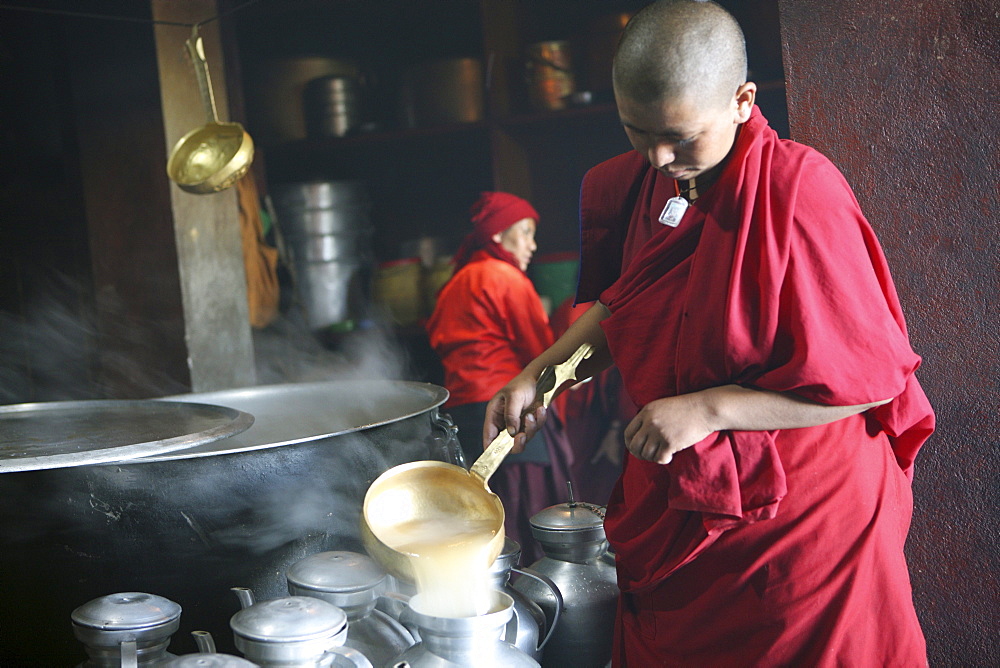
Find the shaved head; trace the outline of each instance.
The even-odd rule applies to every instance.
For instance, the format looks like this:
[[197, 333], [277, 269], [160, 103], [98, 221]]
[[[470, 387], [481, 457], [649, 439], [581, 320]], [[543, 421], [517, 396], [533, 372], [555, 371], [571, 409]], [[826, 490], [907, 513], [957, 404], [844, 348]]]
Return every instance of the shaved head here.
[[718, 107], [729, 103], [747, 77], [745, 41], [740, 26], [728, 12], [716, 3], [705, 0], [660, 0], [637, 13], [626, 26], [614, 57], [613, 78], [615, 93], [638, 103], [685, 99], [703, 106]]

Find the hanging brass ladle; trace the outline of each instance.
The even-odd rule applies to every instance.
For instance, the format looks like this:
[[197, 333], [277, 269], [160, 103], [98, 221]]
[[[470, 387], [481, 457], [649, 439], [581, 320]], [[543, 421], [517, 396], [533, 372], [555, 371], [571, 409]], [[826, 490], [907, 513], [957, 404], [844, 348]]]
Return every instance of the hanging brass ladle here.
[[[415, 580], [410, 559], [412, 555], [398, 549], [404, 547], [396, 542], [402, 527], [426, 524], [478, 525], [493, 536], [483, 553], [489, 561], [482, 566], [487, 569], [502, 551], [504, 540], [504, 508], [499, 498], [489, 489], [487, 482], [513, 447], [514, 438], [504, 429], [491, 443], [468, 471], [459, 466], [439, 461], [421, 461], [396, 466], [383, 473], [373, 482], [365, 496], [362, 511], [361, 536], [367, 552], [392, 574], [410, 582]], [[584, 344], [565, 362], [545, 369], [538, 380], [536, 391], [545, 406], [549, 405], [556, 392], [565, 382], [576, 379], [577, 365], [593, 353], [593, 346]]]
[[251, 137], [239, 123], [223, 123], [219, 122], [202, 40], [195, 25], [185, 45], [193, 63], [202, 103], [209, 122], [189, 132], [176, 143], [170, 154], [167, 165], [167, 175], [185, 191], [198, 194], [218, 192], [230, 187], [246, 174], [253, 159], [254, 147]]

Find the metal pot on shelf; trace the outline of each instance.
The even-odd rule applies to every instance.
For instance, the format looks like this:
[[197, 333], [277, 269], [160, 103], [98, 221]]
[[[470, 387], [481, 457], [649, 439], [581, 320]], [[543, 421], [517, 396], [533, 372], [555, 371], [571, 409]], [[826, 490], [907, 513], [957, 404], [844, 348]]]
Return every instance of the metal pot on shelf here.
[[373, 273], [373, 254], [371, 248], [373, 229], [370, 218], [371, 203], [366, 181], [340, 180], [277, 184], [271, 190], [281, 230], [288, 248], [295, 287], [310, 328], [316, 330], [363, 317], [371, 299], [371, 277]]
[[311, 138], [336, 137], [344, 137], [359, 129], [364, 121], [364, 114], [362, 84], [358, 77], [339, 75], [327, 75], [309, 81], [304, 87], [302, 104], [307, 136]]
[[402, 125], [407, 128], [429, 127], [457, 123], [473, 123], [483, 119], [485, 104], [485, 88], [482, 62], [478, 58], [462, 58], [431, 60], [410, 65], [403, 72], [400, 93], [400, 112]]

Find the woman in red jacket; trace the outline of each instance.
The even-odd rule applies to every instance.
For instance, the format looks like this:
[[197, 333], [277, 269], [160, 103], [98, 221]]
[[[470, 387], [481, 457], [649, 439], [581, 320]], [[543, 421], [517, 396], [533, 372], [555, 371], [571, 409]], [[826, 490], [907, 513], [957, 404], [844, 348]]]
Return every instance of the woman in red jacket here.
[[[536, 248], [534, 236], [539, 216], [531, 204], [521, 198], [502, 192], [484, 192], [469, 211], [473, 228], [455, 255], [455, 273], [439, 292], [435, 308], [427, 324], [430, 344], [442, 361], [450, 397], [444, 407], [456, 423], [467, 462], [470, 466], [482, 452], [482, 431], [487, 403], [493, 395], [554, 341], [547, 316], [533, 284], [525, 273]], [[531, 553], [527, 517], [562, 497], [554, 488], [545, 436], [541, 431], [528, 443], [524, 453], [510, 456], [490, 481], [491, 488], [501, 497], [507, 510], [507, 533]]]

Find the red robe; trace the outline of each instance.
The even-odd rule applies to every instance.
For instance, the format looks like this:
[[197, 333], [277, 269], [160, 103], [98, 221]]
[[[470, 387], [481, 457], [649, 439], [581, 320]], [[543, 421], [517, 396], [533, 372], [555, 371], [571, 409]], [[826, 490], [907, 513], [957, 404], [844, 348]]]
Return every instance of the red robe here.
[[925, 665], [925, 644], [913, 607], [903, 548], [912, 510], [909, 476], [916, 452], [933, 430], [933, 413], [913, 374], [920, 361], [910, 348], [900, 307], [882, 251], [845, 180], [827, 159], [805, 146], [778, 139], [755, 108], [719, 178], [686, 213], [676, 230], [656, 221], [675, 186], [633, 151], [601, 164], [586, 175], [581, 194], [582, 241], [581, 302], [599, 297], [613, 314], [601, 324], [632, 401], [641, 406], [653, 400], [731, 383], [794, 394], [829, 405], [853, 405], [894, 398], [890, 403], [866, 413], [819, 427], [761, 432], [719, 432], [679, 454], [666, 467], [630, 457], [609, 504], [605, 528], [617, 556], [621, 599], [616, 634], [616, 663], [630, 666]]
[[445, 407], [489, 401], [504, 385], [554, 341], [542, 303], [530, 279], [518, 268], [479, 249], [467, 264], [448, 281], [439, 293], [435, 309], [426, 326], [431, 346], [441, 359], [445, 374], [445, 387], [451, 392]]

